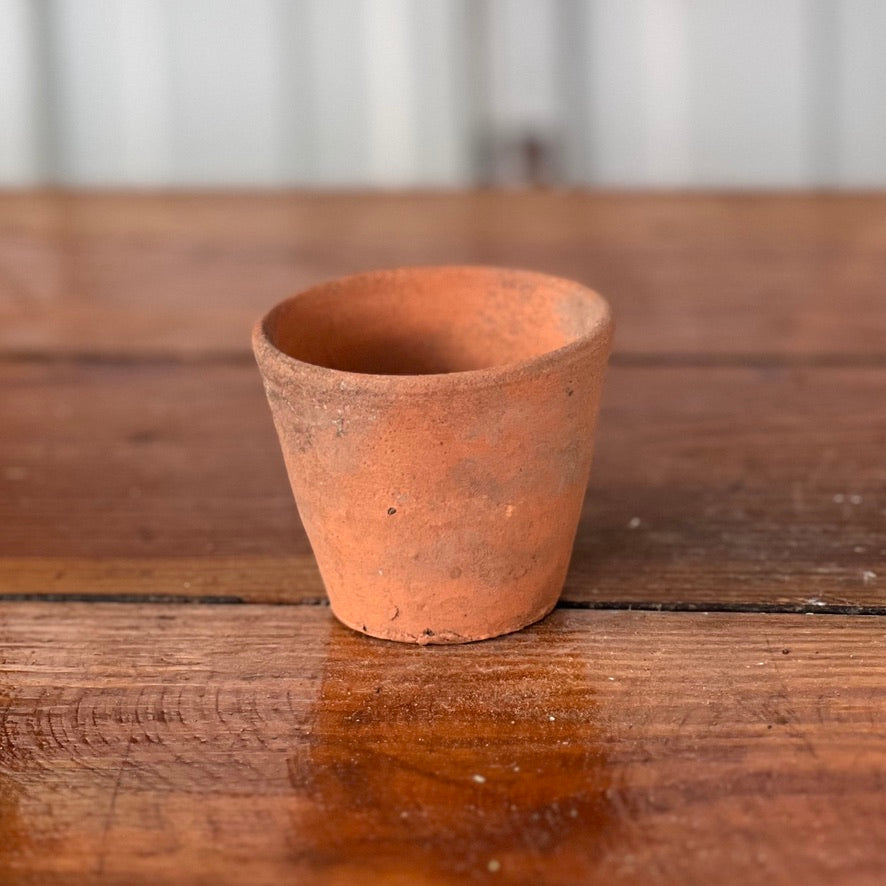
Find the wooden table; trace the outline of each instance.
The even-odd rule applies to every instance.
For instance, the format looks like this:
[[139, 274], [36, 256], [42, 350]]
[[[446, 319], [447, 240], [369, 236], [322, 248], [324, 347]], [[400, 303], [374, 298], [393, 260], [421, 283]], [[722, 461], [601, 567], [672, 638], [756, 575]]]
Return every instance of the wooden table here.
[[[0, 876], [2, 884], [274, 884], [883, 883], [886, 870], [886, 196], [596, 195], [541, 193], [453, 195], [242, 195], [8, 194], [0, 198]], [[465, 262], [524, 266], [580, 278], [610, 297], [619, 325], [589, 494], [562, 603], [544, 623], [506, 638], [463, 647], [413, 648], [364, 638], [334, 622], [296, 514], [247, 338], [252, 319], [283, 295], [322, 278], [373, 266]]]

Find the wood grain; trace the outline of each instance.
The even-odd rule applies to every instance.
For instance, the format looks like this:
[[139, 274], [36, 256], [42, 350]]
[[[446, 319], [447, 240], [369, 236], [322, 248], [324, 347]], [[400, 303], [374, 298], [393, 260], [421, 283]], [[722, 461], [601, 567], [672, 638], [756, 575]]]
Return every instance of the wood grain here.
[[[0, 884], [455, 884], [881, 884], [886, 878], [886, 310], [886, 195], [755, 196], [536, 192], [515, 194], [0, 194]], [[377, 265], [474, 262], [532, 267], [583, 279], [611, 298], [619, 323], [617, 349], [604, 401], [592, 480], [561, 607], [543, 623], [516, 635], [468, 647], [412, 648], [366, 639], [334, 623], [295, 509], [247, 338], [252, 319], [282, 295], [326, 277]]]
[[[886, 606], [886, 409], [886, 368], [616, 367], [608, 378], [591, 486], [564, 598], [570, 604], [684, 607], [764, 606], [801, 609]], [[257, 370], [252, 365], [67, 363], [0, 363], [5, 419], [0, 445], [0, 593], [202, 596], [261, 601], [313, 602], [324, 593], [290, 494]]]
[[560, 612], [528, 631], [493, 642], [436, 650], [373, 641], [344, 629], [321, 607], [30, 604], [0, 603], [0, 876], [4, 883], [428, 883], [750, 883], [877, 883], [886, 863], [886, 651], [880, 619], [827, 616], [697, 615], [684, 613]]
[[541, 192], [440, 194], [112, 194], [26, 193], [0, 195], [0, 349], [8, 353], [101, 353], [112, 354], [245, 352], [253, 319], [282, 297], [320, 279], [374, 267], [429, 263], [482, 263], [533, 268], [579, 279], [599, 289], [613, 304], [618, 322], [617, 355], [773, 360], [850, 358], [883, 360], [886, 354], [886, 314], [883, 310], [883, 280], [886, 276], [886, 195], [597, 194]]

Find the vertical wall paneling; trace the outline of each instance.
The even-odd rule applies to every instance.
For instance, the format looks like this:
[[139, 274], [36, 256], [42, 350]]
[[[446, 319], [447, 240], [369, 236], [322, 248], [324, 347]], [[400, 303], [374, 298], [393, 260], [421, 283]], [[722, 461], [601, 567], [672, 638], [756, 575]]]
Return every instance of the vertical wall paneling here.
[[32, 0], [0, 0], [0, 110], [0, 182], [27, 184], [39, 182], [45, 171], [42, 162], [41, 129], [39, 115], [41, 98], [39, 86], [36, 9]]
[[560, 106], [563, 110], [561, 170], [564, 183], [579, 184], [593, 180], [593, 172], [597, 165], [590, 93], [591, 85], [589, 74], [590, 7], [586, 0], [558, 0], [556, 50], [561, 61], [558, 88]]
[[586, 150], [593, 159], [590, 175], [592, 181], [611, 186], [648, 184], [646, 105], [648, 94], [646, 82], [647, 74], [642, 45], [636, 36], [644, 30], [643, 13], [646, 4], [621, 0], [593, 0], [585, 21], [587, 54], [583, 75], [586, 79], [589, 108], [589, 143]]
[[853, 186], [885, 186], [886, 182], [886, 4], [881, 0], [842, 0], [838, 5], [840, 58], [841, 62], [838, 87], [839, 125], [839, 171], [841, 183]]
[[410, 48], [410, 61], [415, 72], [415, 145], [418, 167], [413, 178], [420, 183], [437, 186], [458, 185], [471, 181], [475, 171], [471, 125], [473, 118], [472, 94], [477, 85], [473, 82], [469, 55], [471, 22], [467, 6], [477, 0], [412, 0], [415, 28]]
[[810, 183], [829, 186], [840, 183], [840, 155], [839, 132], [841, 124], [841, 104], [840, 100], [842, 32], [841, 5], [830, 0], [806, 0], [803, 9], [805, 21], [805, 34], [802, 41], [804, 59], [802, 65], [804, 74], [803, 97], [809, 160], [808, 174]]
[[468, 23], [462, 0], [365, 0], [364, 58], [366, 73], [366, 115], [371, 124], [368, 128], [368, 183], [378, 185], [442, 185], [463, 183], [470, 175], [469, 111], [465, 103], [465, 88], [469, 88], [458, 68], [464, 65], [465, 43], [462, 36]]
[[491, 73], [491, 106], [494, 122], [506, 128], [519, 129], [549, 129], [558, 125], [556, 14], [559, 8], [553, 3], [540, 3], [535, 0], [489, 0], [490, 17], [488, 54]]
[[116, 52], [116, 65], [122, 88], [118, 110], [120, 131], [121, 163], [127, 184], [159, 185], [177, 177], [172, 154], [172, 137], [174, 130], [172, 116], [173, 85], [170, 78], [170, 56], [168, 50], [169, 0], [128, 0], [118, 20]]
[[417, 103], [417, 82], [425, 72], [414, 64], [412, 47], [417, 39], [416, 5], [413, 0], [363, 0], [366, 6], [364, 40], [366, 96], [367, 112], [372, 124], [368, 131], [368, 160], [367, 177], [370, 183], [378, 185], [394, 185], [398, 183], [415, 183], [421, 176], [416, 135], [421, 122], [421, 113]]
[[693, 161], [691, 183], [701, 185], [798, 186], [810, 182], [811, 160], [804, 89], [806, 83], [804, 43], [806, 35], [803, 0], [742, 0], [710, 0], [690, 4], [689, 30], [690, 75], [688, 79]]
[[643, 0], [640, 39], [643, 80], [645, 132], [645, 182], [661, 186], [677, 186], [691, 180], [691, 134], [687, 97], [689, 93], [689, 51], [687, 30], [690, 0]]
[[129, 98], [120, 74], [119, 45], [123, 5], [111, 0], [51, 0], [48, 9], [51, 47], [53, 51], [51, 79], [57, 102], [58, 163], [57, 178], [63, 183], [87, 185], [127, 181], [122, 135], [123, 105]]
[[43, 101], [53, 101], [54, 127], [58, 141], [56, 178], [63, 183], [90, 185], [123, 184], [164, 184], [176, 176], [169, 147], [174, 127], [169, 113], [171, 86], [169, 82], [167, 0], [130, 0], [126, 4], [110, 0], [45, 0], [44, 7], [47, 46], [43, 56], [51, 66], [46, 81], [52, 96], [43, 96]]
[[559, 87], [561, 62], [558, 52], [558, 4], [533, 0], [489, 0], [488, 9], [489, 120], [489, 137], [499, 165], [496, 178], [505, 182], [525, 176], [530, 170], [525, 169], [527, 142], [534, 141], [542, 156], [536, 159], [545, 163], [557, 174], [562, 163], [562, 129], [565, 123]]
[[226, 0], [220, 3], [203, 0], [169, 0], [169, 36], [173, 90], [172, 148], [177, 181], [199, 184], [273, 184], [281, 179], [282, 99], [277, 7], [273, 0]]
[[311, 38], [308, 46], [309, 84], [313, 98], [314, 115], [311, 122], [314, 157], [313, 180], [317, 186], [366, 183], [369, 170], [369, 119], [367, 114], [366, 61], [363, 38], [366, 9], [364, 0], [305, 0]]
[[508, 0], [0, 0], [0, 186], [51, 183], [109, 186], [434, 186], [539, 182], [636, 187], [725, 187], [886, 186], [886, 2], [882, 0]]
[[316, 132], [316, 100], [312, 86], [314, 78], [311, 55], [312, 33], [310, 11], [305, 3], [291, 0], [276, 0], [275, 12], [277, 37], [275, 50], [277, 57], [275, 64], [279, 73], [277, 82], [278, 122], [280, 129], [279, 161], [280, 173], [280, 184], [308, 186], [315, 182], [318, 143]]
[[584, 23], [587, 45], [586, 81], [589, 116], [587, 154], [594, 159], [589, 173], [598, 182], [613, 186], [636, 185], [675, 186], [691, 180], [692, 148], [688, 100], [690, 69], [689, 22], [690, 0], [634, 0], [628, 4], [617, 0], [594, 0]]
[[463, 0], [461, 21], [464, 28], [459, 45], [462, 55], [455, 74], [460, 92], [463, 97], [462, 114], [469, 143], [471, 170], [470, 183], [488, 183], [493, 177], [493, 159], [489, 132], [491, 115], [491, 73], [487, 58], [490, 39], [490, 21], [489, 0]]

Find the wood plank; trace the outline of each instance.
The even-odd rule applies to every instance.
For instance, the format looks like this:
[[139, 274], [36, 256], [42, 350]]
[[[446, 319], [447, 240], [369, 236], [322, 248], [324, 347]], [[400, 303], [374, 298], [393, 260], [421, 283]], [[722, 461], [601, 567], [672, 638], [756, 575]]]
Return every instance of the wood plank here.
[[4, 883], [255, 883], [499, 883], [567, 884], [580, 882], [833, 884], [881, 882], [886, 872], [886, 646], [881, 618], [559, 611], [537, 627], [499, 640], [462, 647], [409, 647], [365, 638], [337, 625], [324, 607], [33, 604], [0, 603], [0, 876]]
[[616, 346], [620, 355], [715, 356], [727, 359], [817, 359], [839, 357], [882, 360], [886, 354], [886, 313], [882, 309], [886, 263], [886, 195], [594, 194], [559, 191], [507, 193], [323, 194], [8, 194], [0, 196], [0, 349], [7, 353], [83, 352], [112, 354], [245, 352], [253, 319], [282, 297], [318, 280], [367, 268], [422, 263], [483, 263], [531, 267], [576, 278], [596, 287], [611, 300], [620, 326]]
[[[883, 408], [886, 368], [736, 368], [615, 366], [608, 380], [589, 495], [563, 600], [570, 605], [696, 607], [763, 606], [812, 610], [886, 606], [886, 412]], [[61, 363], [0, 363], [4, 423], [0, 437], [0, 593], [203, 596], [259, 601], [312, 602], [324, 594], [291, 498], [257, 371], [252, 365]]]
[[886, 606], [886, 372], [882, 369], [659, 369], [615, 369], [611, 372], [600, 426], [597, 456], [565, 594], [566, 600], [677, 603], [766, 604], [815, 610], [832, 606]]

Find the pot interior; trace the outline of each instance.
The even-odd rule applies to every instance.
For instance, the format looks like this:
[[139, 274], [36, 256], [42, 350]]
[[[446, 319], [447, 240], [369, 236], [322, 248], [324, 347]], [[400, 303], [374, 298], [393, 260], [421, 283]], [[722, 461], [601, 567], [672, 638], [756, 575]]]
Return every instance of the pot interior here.
[[387, 375], [417, 375], [477, 370], [520, 362], [557, 349], [594, 332], [606, 315], [606, 304], [595, 293], [576, 283], [536, 273], [483, 268], [442, 267], [370, 272], [316, 286], [278, 305], [265, 319], [264, 332], [274, 347], [301, 361], [336, 370]]

